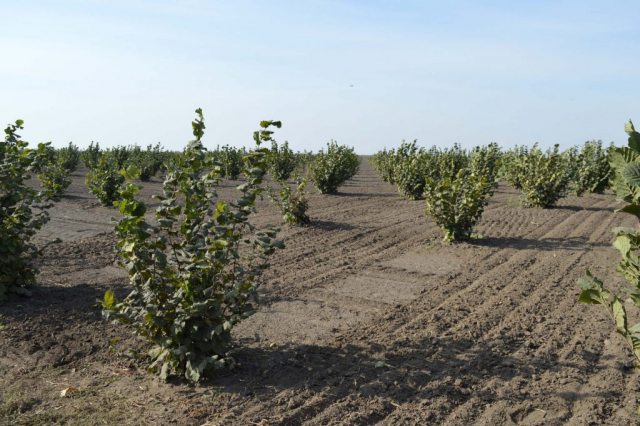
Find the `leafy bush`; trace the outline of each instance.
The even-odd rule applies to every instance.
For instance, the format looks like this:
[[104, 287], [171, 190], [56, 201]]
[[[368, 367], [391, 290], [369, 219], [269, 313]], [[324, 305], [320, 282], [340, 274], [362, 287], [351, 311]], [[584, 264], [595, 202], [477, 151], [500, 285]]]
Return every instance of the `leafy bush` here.
[[308, 209], [308, 201], [305, 194], [306, 179], [299, 179], [297, 186], [297, 191], [295, 194], [288, 185], [286, 181], [282, 180], [279, 182], [282, 188], [279, 192], [279, 195], [274, 193], [271, 187], [268, 188], [268, 195], [272, 202], [280, 208], [284, 223], [292, 225], [301, 225], [310, 223], [310, 219], [306, 212]]
[[244, 165], [244, 159], [245, 153], [244, 149], [240, 149], [226, 145], [221, 148], [217, 148], [214, 152], [210, 153], [209, 158], [216, 162], [216, 166], [219, 171], [221, 177], [226, 177], [232, 180], [237, 180], [243, 171]]
[[38, 167], [42, 167], [44, 165], [49, 163], [53, 163], [57, 162], [57, 155], [56, 151], [54, 147], [52, 147], [50, 143], [46, 143], [43, 151], [38, 154], [39, 161], [38, 162]]
[[[459, 170], [466, 170], [469, 165], [470, 154], [456, 143], [452, 148], [440, 149], [434, 146], [428, 150], [417, 147], [417, 140], [410, 143], [403, 141], [397, 149], [388, 151], [384, 150], [373, 156], [372, 163], [374, 167], [384, 180], [397, 186], [399, 193], [408, 199], [413, 200], [421, 198], [425, 188], [425, 179], [429, 178], [435, 183], [447, 178], [455, 180]], [[491, 159], [487, 158], [483, 160], [488, 165]], [[490, 155], [484, 151], [485, 155]]]
[[122, 302], [116, 301], [112, 292], [106, 292], [103, 304], [103, 315], [133, 325], [138, 334], [155, 344], [149, 355], [154, 360], [148, 370], [165, 378], [172, 374], [182, 375], [194, 382], [218, 369], [234, 366], [234, 361], [228, 351], [232, 328], [254, 312], [253, 305], [262, 272], [268, 267], [268, 258], [283, 244], [276, 240], [276, 227], [258, 232], [250, 222], [255, 210], [256, 197], [261, 193], [262, 178], [266, 171], [266, 149], [260, 147], [261, 143], [271, 141], [270, 126], [280, 127], [280, 122], [261, 122], [262, 130], [253, 133], [257, 148], [246, 156], [248, 182], [238, 187], [243, 196], [233, 204], [218, 200], [214, 187], [221, 180], [201, 141], [205, 128], [202, 113], [198, 108], [198, 117], [192, 124], [195, 140], [189, 143], [175, 170], [169, 172], [163, 184], [163, 195], [155, 197], [162, 202], [156, 212], [157, 226], [145, 220], [146, 206], [135, 197], [140, 187], [132, 182], [137, 172], [133, 167], [124, 173], [128, 183], [120, 190], [121, 201], [117, 203], [122, 216], [116, 227], [118, 252], [121, 262], [128, 272], [133, 291]]
[[80, 160], [80, 149], [71, 142], [69, 142], [68, 146], [64, 148], [59, 149], [56, 154], [56, 162], [60, 164], [69, 172], [74, 172], [77, 168], [79, 164]]
[[309, 176], [320, 194], [336, 193], [339, 187], [354, 176], [359, 171], [360, 157], [355, 154], [354, 149], [340, 144], [332, 140], [327, 146], [327, 151], [321, 150], [315, 157], [314, 161], [309, 167]]
[[153, 171], [153, 167], [146, 159], [142, 159], [136, 162], [140, 172], [138, 177], [141, 181], [146, 182], [150, 181], [155, 174]]
[[[628, 122], [626, 130], [629, 135], [628, 147], [615, 148], [611, 151], [610, 164], [613, 170], [612, 187], [619, 200], [628, 203], [617, 212], [629, 213], [640, 219], [640, 134], [636, 132], [632, 122]], [[640, 371], [640, 323], [629, 327], [627, 312], [622, 299], [617, 295], [612, 295], [611, 291], [604, 287], [604, 283], [595, 277], [587, 270], [587, 277], [578, 281], [582, 288], [578, 301], [583, 303], [603, 305], [608, 311], [614, 323], [617, 332], [624, 338], [636, 360], [635, 365]], [[640, 230], [636, 228], [615, 228], [616, 239], [613, 245], [620, 253], [622, 258], [616, 269], [631, 285], [627, 302], [640, 308], [640, 257], [636, 254], [640, 248]]]
[[518, 158], [516, 164], [511, 170], [519, 175], [510, 178], [511, 182], [516, 182], [521, 188], [522, 195], [521, 200], [523, 205], [529, 207], [549, 207], [553, 205], [561, 198], [565, 196], [570, 182], [568, 165], [560, 152], [558, 145], [544, 152], [535, 144], [530, 151]]
[[580, 163], [579, 159], [580, 155], [580, 151], [576, 146], [571, 147], [560, 154], [566, 171], [568, 182], [567, 192], [571, 191], [576, 192], [575, 183], [578, 179], [580, 168]]
[[474, 148], [471, 153], [469, 162], [469, 166], [472, 172], [477, 176], [491, 176], [496, 177], [498, 176], [503, 154], [497, 143], [491, 143], [488, 145]]
[[441, 150], [434, 146], [427, 153], [427, 165], [426, 172], [428, 176], [436, 180], [440, 180], [448, 178], [455, 179], [459, 171], [467, 168], [469, 164], [469, 154], [457, 144], [450, 148]]
[[6, 300], [12, 295], [29, 295], [28, 286], [34, 283], [37, 270], [35, 263], [39, 251], [31, 239], [41, 227], [50, 220], [46, 209], [52, 206], [46, 193], [38, 192], [25, 183], [30, 178], [29, 172], [39, 170], [46, 159], [48, 144], [39, 144], [37, 150], [29, 149], [27, 142], [21, 140], [16, 132], [23, 128], [23, 120], [19, 120], [5, 128], [5, 140], [0, 143], [0, 303]]
[[81, 155], [86, 166], [91, 170], [95, 170], [101, 166], [100, 162], [102, 158], [103, 163], [111, 164], [116, 170], [120, 170], [129, 166], [133, 166], [139, 170], [139, 179], [143, 181], [148, 181], [160, 171], [164, 166], [164, 162], [170, 160], [173, 155], [178, 155], [180, 154], [164, 152], [160, 143], [153, 145], [148, 145], [145, 151], [138, 145], [118, 146], [101, 151], [97, 143], [94, 147], [93, 142]]
[[103, 206], [112, 206], [118, 197], [120, 186], [124, 180], [117, 165], [114, 160], [110, 160], [107, 156], [103, 155], [100, 159], [95, 169], [86, 175], [85, 181], [87, 186], [92, 193], [100, 202]]
[[[165, 161], [161, 169], [167, 174], [177, 171], [179, 167], [180, 161], [182, 157], [183, 153], [170, 152], [165, 155]], [[213, 166], [214, 161], [209, 154], [208, 160]]]
[[574, 192], [579, 196], [585, 193], [595, 193], [602, 194], [609, 185], [609, 181], [612, 175], [612, 171], [606, 149], [602, 148], [602, 141], [586, 141], [576, 159], [577, 163], [574, 181]]
[[294, 152], [289, 148], [287, 140], [279, 148], [277, 142], [273, 141], [267, 160], [269, 174], [277, 181], [287, 181], [298, 165], [298, 159]]
[[149, 144], [144, 152], [139, 146], [134, 146], [129, 148], [130, 152], [127, 164], [135, 166], [140, 172], [139, 179], [144, 182], [148, 181], [158, 173], [163, 166], [163, 162], [165, 158], [161, 145], [158, 143], [154, 146]]
[[297, 168], [301, 175], [306, 173], [308, 171], [309, 167], [314, 161], [316, 156], [313, 152], [304, 150], [303, 152], [298, 152], [295, 154], [296, 158]]
[[67, 188], [71, 185], [72, 181], [69, 177], [69, 169], [67, 169], [63, 163], [58, 162], [54, 163], [50, 162], [46, 165], [41, 167], [36, 177], [41, 181], [42, 186], [47, 193], [48, 196], [55, 197], [63, 194]]
[[393, 175], [392, 180], [395, 183], [400, 194], [410, 200], [414, 200], [419, 199], [422, 195], [424, 190], [425, 180], [428, 175], [429, 160], [426, 153], [423, 148], [418, 148], [415, 140], [411, 143], [407, 143], [403, 141], [395, 153], [393, 161]]
[[359, 171], [361, 161], [361, 157], [356, 154], [355, 153], [353, 148], [349, 148], [351, 149], [347, 149], [345, 165], [344, 166], [344, 176], [345, 182], [355, 177]]
[[118, 171], [125, 167], [129, 162], [133, 154], [133, 148], [124, 146], [115, 146], [117, 147], [108, 148], [102, 152], [102, 158], [105, 158], [105, 161], [113, 165]]
[[[472, 155], [470, 168], [458, 170], [454, 178], [446, 175], [437, 179], [431, 177], [427, 178], [425, 184], [426, 214], [430, 216], [438, 226], [444, 230], [445, 235], [444, 240], [448, 241], [467, 240], [471, 238], [473, 227], [480, 218], [487, 203], [486, 199], [493, 195], [498, 167], [497, 145], [492, 144], [487, 147], [477, 148]], [[448, 161], [450, 170], [455, 168], [450, 156]]]
[[102, 152], [100, 148], [99, 143], [95, 143], [92, 141], [87, 149], [83, 150], [80, 155], [80, 157], [85, 165], [89, 170], [93, 170], [97, 167], [99, 162], [102, 155]]
[[395, 165], [395, 150], [393, 149], [387, 151], [386, 148], [370, 157], [370, 162], [375, 171], [379, 174], [383, 181], [391, 184], [395, 183], [394, 179]]
[[520, 180], [525, 174], [525, 169], [526, 165], [523, 159], [529, 155], [529, 149], [525, 146], [516, 146], [515, 148], [509, 150], [503, 154], [501, 163], [503, 176], [512, 188], [519, 190], [523, 189]]

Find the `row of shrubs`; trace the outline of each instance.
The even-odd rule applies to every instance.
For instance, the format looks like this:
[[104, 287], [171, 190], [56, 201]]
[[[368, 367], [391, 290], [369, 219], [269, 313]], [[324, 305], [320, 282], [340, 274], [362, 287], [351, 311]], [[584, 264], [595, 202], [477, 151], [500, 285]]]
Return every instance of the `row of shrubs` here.
[[[39, 169], [38, 176], [44, 188], [55, 196], [62, 195], [71, 183], [70, 174], [76, 170], [81, 160], [89, 171], [85, 180], [87, 186], [102, 205], [111, 206], [118, 198], [120, 185], [125, 181], [120, 171], [132, 166], [138, 170], [137, 179], [145, 182], [161, 173], [165, 175], [179, 166], [182, 157], [185, 153], [164, 151], [159, 143], [154, 146], [150, 145], [144, 150], [137, 146], [120, 147], [101, 149], [98, 143], [92, 142], [87, 149], [80, 151], [78, 147], [70, 143], [68, 147], [56, 150], [47, 145], [45, 149], [46, 155], [45, 165]], [[358, 171], [360, 160], [352, 148], [332, 142], [327, 144], [327, 148], [315, 154], [311, 152], [294, 152], [285, 141], [281, 146], [276, 141], [272, 141], [271, 147], [265, 157], [268, 174], [276, 181], [282, 184], [293, 178], [298, 185], [298, 194], [283, 194], [283, 199], [289, 198], [302, 197], [304, 185], [300, 186], [303, 181], [311, 180], [320, 194], [337, 192], [339, 187], [354, 176]], [[237, 180], [246, 173], [249, 150], [226, 145], [207, 152], [207, 162], [219, 177]], [[271, 199], [278, 200], [275, 194]]]
[[411, 143], [403, 142], [397, 149], [383, 150], [372, 156], [371, 163], [383, 180], [397, 186], [399, 192], [409, 200], [420, 199], [424, 193], [426, 179], [436, 180], [456, 174], [458, 170], [469, 167], [477, 169], [478, 162], [495, 165], [499, 167], [495, 174], [493, 170], [489, 172], [505, 180], [514, 188], [522, 191], [522, 204], [528, 207], [550, 207], [567, 194], [601, 193], [607, 188], [612, 174], [608, 159], [608, 154], [612, 148], [603, 148], [601, 141], [587, 141], [580, 147], [574, 147], [560, 153], [558, 144], [543, 152], [536, 143], [532, 148], [520, 147], [504, 151], [495, 143], [490, 144], [485, 148], [477, 147], [471, 150], [465, 150], [456, 145], [449, 149], [441, 149], [434, 147], [428, 150], [418, 147], [415, 141]]
[[573, 147], [561, 153], [557, 145], [543, 152], [536, 144], [530, 150], [525, 147], [517, 147], [504, 153], [502, 175], [507, 182], [514, 188], [522, 191], [522, 204], [527, 207], [549, 207], [555, 205], [559, 199], [569, 194], [580, 196], [586, 193], [603, 193], [608, 186], [613, 173], [609, 163], [609, 155], [614, 147], [604, 148], [601, 141], [587, 141], [580, 147]]
[[550, 207], [567, 194], [602, 193], [608, 185], [612, 173], [608, 158], [612, 148], [604, 149], [601, 141], [588, 141], [582, 146], [560, 152], [558, 144], [543, 152], [536, 143], [531, 149], [520, 147], [504, 151], [495, 143], [469, 150], [462, 149], [459, 145], [444, 149], [433, 147], [429, 150], [417, 146], [416, 141], [409, 143], [403, 141], [398, 148], [389, 150], [384, 149], [371, 157], [371, 164], [384, 181], [395, 184], [400, 194], [409, 200], [426, 199], [426, 212], [445, 231], [445, 241], [469, 239], [474, 224], [479, 220], [487, 200], [492, 194], [498, 180], [503, 178], [514, 188], [521, 191], [521, 203], [527, 207]]

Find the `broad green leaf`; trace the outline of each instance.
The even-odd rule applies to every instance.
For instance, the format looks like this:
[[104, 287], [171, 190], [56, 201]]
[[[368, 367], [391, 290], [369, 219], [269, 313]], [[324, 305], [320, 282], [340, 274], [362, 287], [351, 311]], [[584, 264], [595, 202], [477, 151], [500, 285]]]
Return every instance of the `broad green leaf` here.
[[633, 124], [631, 120], [627, 123], [625, 123], [625, 132], [629, 134], [635, 132], [635, 129]]
[[636, 307], [640, 308], [640, 293], [636, 292], [632, 292], [629, 297], [628, 302], [633, 303]]
[[640, 133], [636, 132], [634, 127], [632, 121], [628, 121], [630, 122], [625, 125], [625, 130], [629, 135], [628, 143], [630, 148], [639, 153], [640, 153]]
[[601, 304], [601, 295], [599, 290], [595, 289], [586, 289], [581, 292], [578, 299], [578, 302], [590, 304]]
[[102, 306], [106, 309], [111, 309], [114, 307], [115, 303], [115, 296], [113, 291], [109, 290], [105, 292], [104, 298]]
[[640, 163], [636, 162], [633, 162], [628, 164], [621, 170], [621, 174], [625, 181], [627, 185], [632, 186], [640, 186]]
[[625, 257], [627, 256], [631, 249], [631, 245], [628, 237], [624, 235], [619, 235], [616, 239], [614, 243], [614, 247], [619, 250], [621, 254]]
[[167, 380], [169, 376], [170, 372], [170, 364], [167, 362], [165, 362], [162, 367], [160, 373], [160, 378], [163, 380]]
[[627, 322], [626, 311], [623, 304], [617, 296], [615, 296], [613, 301], [611, 304], [612, 312], [613, 318], [614, 316], [614, 321], [618, 329], [626, 332], [627, 328]]

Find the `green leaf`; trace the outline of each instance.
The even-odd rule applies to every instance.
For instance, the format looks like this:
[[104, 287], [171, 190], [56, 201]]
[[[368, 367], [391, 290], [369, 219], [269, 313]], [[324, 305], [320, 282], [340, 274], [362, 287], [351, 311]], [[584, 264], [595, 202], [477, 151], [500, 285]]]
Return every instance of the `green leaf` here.
[[636, 162], [633, 162], [626, 165], [621, 171], [622, 176], [625, 180], [628, 185], [633, 186], [640, 186], [640, 163]]
[[186, 366], [186, 373], [185, 375], [187, 379], [193, 382], [198, 382], [200, 379], [201, 375], [201, 371], [198, 367], [194, 367], [191, 362], [191, 360], [188, 360]]
[[631, 120], [627, 123], [625, 123], [625, 132], [629, 134], [635, 132], [635, 129], [633, 124]]
[[132, 180], [140, 177], [140, 168], [134, 165], [129, 165], [126, 170], [121, 170], [121, 173], [124, 178], [130, 181]]
[[640, 133], [636, 132], [631, 119], [625, 126], [625, 130], [629, 135], [628, 143], [629, 147], [636, 152], [640, 153]]
[[169, 376], [170, 372], [170, 364], [167, 362], [165, 362], [162, 367], [160, 373], [160, 378], [163, 380], [167, 380]]
[[627, 301], [634, 304], [636, 307], [640, 308], [640, 293], [636, 292], [632, 292], [630, 295], [629, 299]]
[[109, 290], [105, 292], [104, 299], [102, 304], [103, 308], [108, 309], [112, 309], [115, 305], [115, 296], [113, 291]]
[[229, 244], [229, 242], [227, 240], [223, 239], [219, 239], [215, 241], [215, 248], [217, 249], [221, 249], [226, 248]]
[[591, 279], [585, 278], [579, 278], [577, 282], [581, 287], [584, 291], [585, 290], [593, 288], [593, 282]]
[[599, 290], [595, 289], [586, 289], [581, 292], [578, 299], [578, 302], [590, 304], [601, 304], [601, 295]]
[[623, 304], [617, 296], [615, 296], [613, 302], [611, 303], [613, 318], [614, 316], [614, 321], [616, 325], [619, 330], [627, 331], [627, 322], [626, 311]]
[[616, 239], [613, 244], [614, 247], [619, 250], [620, 253], [625, 257], [627, 256], [631, 249], [631, 244], [629, 238], [625, 235], [619, 235]]

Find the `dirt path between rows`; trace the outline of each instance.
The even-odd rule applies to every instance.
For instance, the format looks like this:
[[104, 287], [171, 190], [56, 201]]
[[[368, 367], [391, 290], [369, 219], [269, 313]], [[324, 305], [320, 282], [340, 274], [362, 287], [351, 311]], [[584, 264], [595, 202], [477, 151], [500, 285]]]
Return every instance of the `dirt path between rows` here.
[[[468, 244], [443, 245], [441, 233], [424, 214], [424, 202], [402, 200], [393, 186], [383, 183], [364, 161], [360, 173], [334, 196], [310, 195], [311, 227], [282, 229], [287, 248], [279, 253], [264, 281], [261, 310], [234, 330], [239, 368], [193, 387], [177, 379], [165, 384], [145, 373], [142, 362], [108, 353], [111, 340], [117, 336], [116, 353], [146, 347], [123, 326], [103, 322], [94, 301], [110, 288], [122, 295], [127, 293], [125, 274], [113, 264], [113, 231], [109, 219], [118, 212], [98, 205], [83, 185], [83, 171], [77, 172], [68, 196], [51, 211], [52, 219], [39, 237], [41, 242], [58, 236], [63, 242], [46, 250], [33, 297], [0, 306], [0, 421], [27, 424], [194, 424], [223, 425], [442, 424], [451, 425], [544, 424], [601, 425], [640, 424], [630, 411], [637, 407], [639, 383], [621, 339], [615, 335], [603, 309], [575, 303], [580, 288], [574, 282], [588, 269], [617, 288], [624, 287], [614, 270], [619, 255], [610, 245], [614, 226], [634, 226], [633, 218], [612, 214], [617, 205], [612, 194], [567, 197], [555, 209], [523, 209], [517, 206], [518, 193], [501, 184], [477, 228], [484, 238]], [[258, 225], [279, 222], [278, 212], [265, 200], [259, 204]], [[237, 182], [227, 182], [218, 190], [222, 199], [233, 199]], [[150, 195], [161, 191], [159, 182], [150, 182], [141, 193], [153, 205]], [[60, 391], [71, 386], [79, 390], [68, 397], [60, 398]]]

